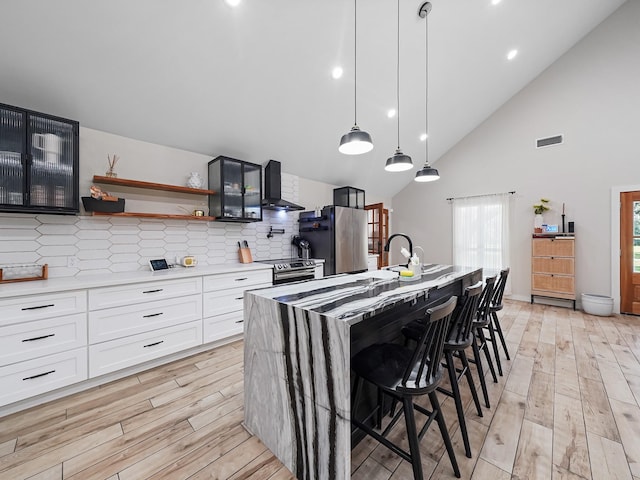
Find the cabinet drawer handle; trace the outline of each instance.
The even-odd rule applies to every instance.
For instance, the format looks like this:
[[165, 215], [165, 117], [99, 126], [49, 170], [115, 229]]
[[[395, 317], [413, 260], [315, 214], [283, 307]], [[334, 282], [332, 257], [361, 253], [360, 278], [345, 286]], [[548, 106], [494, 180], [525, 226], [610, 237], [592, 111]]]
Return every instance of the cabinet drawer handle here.
[[238, 278], [234, 280], [236, 281], [243, 281], [249, 279], [246, 277], [242, 277], [244, 278]]
[[145, 291], [143, 291], [143, 294], [154, 293], [160, 292], [164, 290], [161, 287], [160, 289], [156, 289]]
[[55, 373], [56, 370], [53, 370], [46, 372], [28, 377], [23, 378], [23, 381], [34, 379], [48, 375], [52, 373]]
[[242, 295], [241, 297], [237, 297], [234, 299], [238, 300], [242, 300], [243, 299]]
[[144, 314], [143, 318], [149, 318], [153, 317], [160, 316], [164, 313], [162, 312], [158, 313], [157, 313], [145, 315]]
[[244, 322], [243, 318], [242, 320], [235, 321], [236, 324], [243, 323]]
[[143, 348], [145, 348], [155, 346], [160, 344], [164, 342], [165, 341], [160, 341], [146, 345], [143, 346]]
[[43, 305], [30, 307], [26, 307], [21, 309], [23, 311], [34, 310], [46, 308], [53, 307], [56, 305], [54, 304], [46, 304], [48, 305]]
[[51, 337], [53, 337], [56, 335], [54, 334], [47, 334], [49, 335], [45, 335], [37, 337], [27, 339], [23, 339], [22, 342], [28, 342], [40, 340]]

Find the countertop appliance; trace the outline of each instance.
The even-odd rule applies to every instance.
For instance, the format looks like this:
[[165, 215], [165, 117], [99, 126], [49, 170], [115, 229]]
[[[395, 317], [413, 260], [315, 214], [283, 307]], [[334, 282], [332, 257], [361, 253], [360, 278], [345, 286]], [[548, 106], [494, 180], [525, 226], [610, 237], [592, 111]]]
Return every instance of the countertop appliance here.
[[292, 238], [292, 244], [297, 247], [298, 257], [304, 260], [309, 260], [311, 257], [310, 253], [311, 249], [309, 241], [297, 235]]
[[367, 210], [336, 206], [324, 206], [319, 218], [314, 211], [302, 212], [299, 218], [299, 230], [309, 242], [315, 258], [321, 258], [325, 260], [325, 276], [342, 273], [352, 273], [366, 271], [368, 267], [367, 262], [368, 251], [367, 238]]
[[269, 264], [273, 266], [273, 284], [277, 285], [315, 278], [315, 272], [316, 262], [310, 259], [284, 258], [285, 259], [263, 260], [255, 261], [259, 263]]

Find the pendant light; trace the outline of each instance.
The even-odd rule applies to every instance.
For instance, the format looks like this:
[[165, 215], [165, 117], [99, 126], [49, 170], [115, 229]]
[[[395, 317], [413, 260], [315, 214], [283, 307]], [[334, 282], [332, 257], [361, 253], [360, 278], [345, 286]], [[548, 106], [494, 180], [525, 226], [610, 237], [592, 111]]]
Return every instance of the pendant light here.
[[373, 149], [373, 144], [370, 136], [366, 131], [360, 130], [357, 124], [357, 0], [354, 0], [354, 125], [348, 133], [342, 136], [339, 147], [339, 151], [344, 154], [353, 155], [367, 153]]
[[425, 91], [426, 95], [425, 100], [425, 126], [427, 134], [427, 138], [425, 140], [425, 163], [422, 169], [417, 172], [414, 180], [417, 182], [428, 182], [438, 180], [440, 177], [438, 171], [429, 165], [428, 156], [428, 110], [427, 106], [428, 102], [428, 22], [427, 17], [431, 10], [432, 6], [430, 2], [424, 2], [420, 8], [418, 13], [421, 18], [425, 18], [426, 32], [425, 36], [426, 40], [426, 64]]
[[400, 147], [400, 66], [400, 0], [398, 0], [397, 5], [398, 14], [397, 17], [397, 94], [397, 134], [398, 146], [393, 156], [388, 158], [386, 162], [385, 169], [386, 171], [395, 172], [405, 171], [411, 169], [413, 165], [411, 157], [403, 153]]

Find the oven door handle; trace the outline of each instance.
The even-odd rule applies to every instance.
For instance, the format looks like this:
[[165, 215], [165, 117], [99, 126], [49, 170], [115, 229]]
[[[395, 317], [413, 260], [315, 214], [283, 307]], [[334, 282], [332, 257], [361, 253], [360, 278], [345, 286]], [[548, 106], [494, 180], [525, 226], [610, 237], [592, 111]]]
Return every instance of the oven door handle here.
[[315, 274], [314, 269], [303, 269], [301, 270], [297, 270], [285, 272], [279, 272], [276, 274], [274, 274], [275, 280], [282, 280], [294, 278], [304, 279], [313, 278]]

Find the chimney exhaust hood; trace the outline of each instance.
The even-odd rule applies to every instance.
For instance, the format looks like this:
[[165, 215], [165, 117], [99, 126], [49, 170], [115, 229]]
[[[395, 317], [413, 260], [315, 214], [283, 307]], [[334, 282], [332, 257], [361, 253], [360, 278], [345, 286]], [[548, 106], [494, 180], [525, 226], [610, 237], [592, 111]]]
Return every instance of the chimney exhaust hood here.
[[285, 200], [281, 199], [281, 166], [280, 162], [274, 160], [270, 160], [265, 167], [265, 186], [264, 190], [265, 194], [265, 198], [261, 202], [263, 210], [296, 211], [304, 210], [305, 208], [301, 206]]

